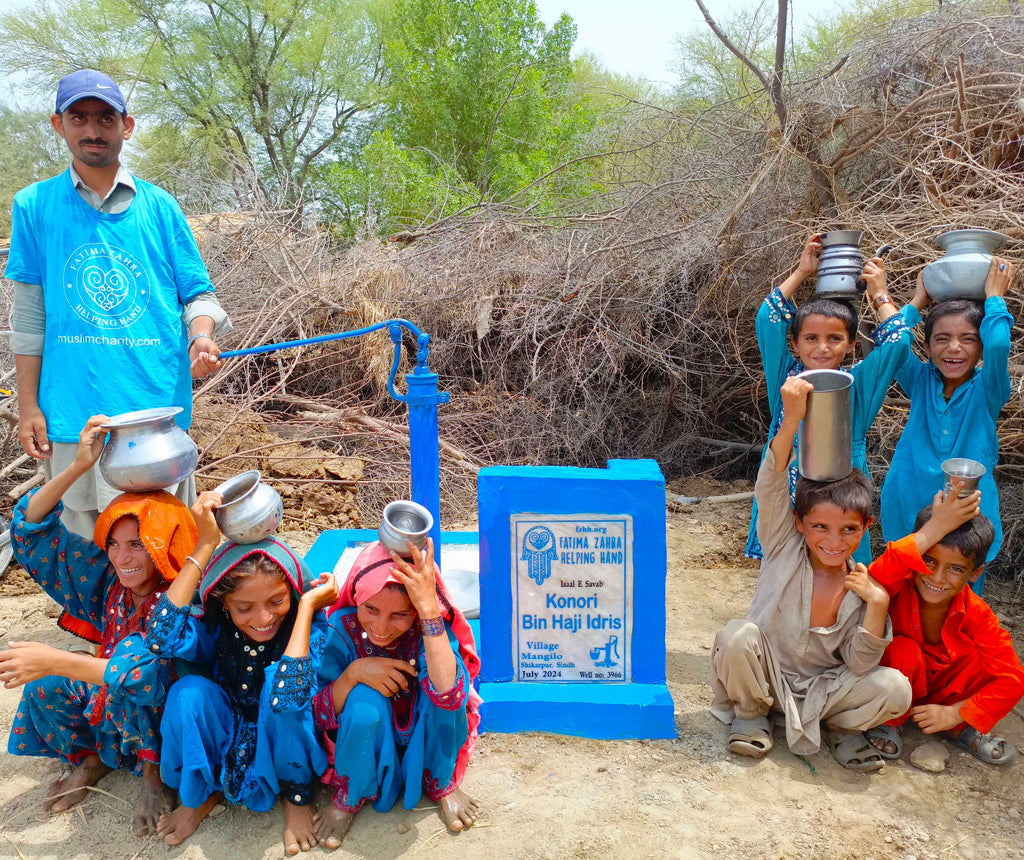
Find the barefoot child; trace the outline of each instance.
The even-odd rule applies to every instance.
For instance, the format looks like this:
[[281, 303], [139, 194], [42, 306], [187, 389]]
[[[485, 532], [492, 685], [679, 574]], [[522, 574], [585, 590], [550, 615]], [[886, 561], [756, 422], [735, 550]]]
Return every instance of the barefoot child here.
[[797, 755], [815, 754], [821, 746], [821, 722], [825, 723], [827, 742], [839, 764], [856, 771], [875, 772], [885, 764], [862, 732], [905, 711], [910, 701], [910, 683], [897, 671], [877, 665], [891, 637], [887, 616], [888, 594], [851, 557], [870, 522], [872, 494], [866, 477], [855, 469], [849, 477], [830, 483], [798, 478], [795, 515], [791, 508], [787, 472], [793, 455], [793, 439], [806, 410], [810, 382], [794, 377], [782, 384], [783, 420], [760, 468], [755, 488], [760, 510], [758, 533], [765, 552], [748, 619], [729, 621], [716, 636], [712, 658], [713, 714], [730, 725], [729, 751], [760, 758], [772, 748], [770, 711], [783, 713], [789, 747]]
[[[243, 546], [228, 541], [214, 551], [221, 536], [212, 512], [222, 499], [217, 493], [203, 493], [192, 508], [200, 530], [197, 548], [156, 608], [148, 642], [153, 651], [189, 661], [210, 675], [187, 675], [170, 688], [161, 728], [164, 743], [161, 770], [165, 782], [180, 793], [182, 805], [159, 820], [158, 833], [167, 844], [176, 845], [189, 836], [223, 797], [259, 812], [270, 810], [280, 795], [284, 806], [284, 848], [290, 856], [315, 846], [313, 792], [315, 777], [324, 771], [328, 759], [316, 740], [311, 705], [327, 623], [322, 608], [333, 604], [338, 594], [335, 578], [328, 573], [314, 580], [303, 560], [287, 544], [274, 537]], [[197, 583], [201, 610], [198, 617], [189, 611]]]
[[[1001, 546], [1002, 536], [998, 494], [994, 479], [999, 445], [995, 422], [1011, 391], [1008, 362], [1012, 321], [1004, 299], [1013, 280], [1013, 264], [994, 256], [986, 282], [984, 308], [977, 303], [963, 300], [944, 301], [932, 306], [924, 325], [926, 362], [909, 354], [895, 378], [911, 401], [910, 412], [881, 491], [881, 520], [885, 542], [893, 542], [912, 532], [916, 515], [943, 485], [942, 461], [959, 457], [977, 460], [987, 469], [978, 486], [982, 493], [982, 510], [996, 530], [986, 561], [994, 560]], [[920, 320], [920, 311], [930, 301], [920, 279], [915, 297], [901, 312], [912, 327]], [[984, 573], [972, 587], [980, 595]]]
[[320, 673], [321, 689], [315, 704], [316, 718], [331, 752], [331, 768], [325, 778], [335, 790], [332, 807], [319, 812], [318, 838], [327, 848], [339, 847], [359, 809], [368, 801], [380, 812], [389, 811], [401, 793], [406, 810], [414, 808], [424, 790], [436, 802], [448, 830], [457, 831], [472, 826], [478, 816], [478, 804], [459, 788], [477, 739], [480, 698], [472, 686], [480, 667], [471, 630], [461, 611], [453, 604], [433, 559], [433, 546], [429, 539], [422, 553], [409, 543], [412, 564], [374, 542], [360, 553], [342, 587]]
[[142, 642], [155, 604], [195, 545], [198, 532], [189, 509], [168, 493], [123, 494], [115, 498], [98, 517], [92, 542], [66, 530], [61, 521], [61, 497], [80, 476], [89, 471], [103, 450], [106, 416], [93, 416], [82, 431], [74, 460], [63, 472], [17, 503], [11, 529], [15, 557], [39, 585], [65, 609], [61, 625], [99, 645], [98, 656], [74, 653], [31, 642], [11, 642], [9, 650], [0, 652], [0, 678], [7, 688], [25, 685], [7, 747], [13, 755], [39, 755], [61, 758], [77, 767], [49, 789], [45, 806], [52, 812], [63, 812], [83, 800], [88, 790], [112, 769], [127, 769], [143, 777], [132, 826], [137, 836], [155, 833], [159, 815], [172, 809], [174, 797], [160, 781], [159, 713], [170, 679], [170, 664], [147, 650]]
[[[757, 314], [756, 331], [767, 387], [772, 418], [768, 442], [775, 436], [784, 417], [779, 393], [784, 380], [805, 370], [838, 369], [854, 351], [856, 343], [857, 317], [852, 307], [845, 302], [822, 298], [814, 299], [797, 308], [790, 299], [803, 282], [817, 271], [821, 246], [818, 235], [814, 234], [808, 239], [795, 271], [765, 298]], [[878, 316], [879, 324], [871, 334], [876, 346], [865, 359], [849, 369], [854, 377], [852, 393], [852, 465], [867, 476], [866, 435], [879, 411], [894, 374], [910, 351], [911, 337], [909, 329], [886, 293], [884, 263], [881, 258], [873, 258], [865, 264], [862, 276], [867, 285], [866, 292]], [[762, 558], [762, 549], [757, 536], [758, 501], [754, 498], [746, 552], [747, 557]], [[855, 553], [854, 560], [868, 564], [871, 559], [869, 535]], [[797, 475], [795, 461], [790, 473], [790, 495], [794, 492]]]
[[961, 482], [956, 480], [949, 495], [937, 494], [933, 503], [918, 513], [914, 534], [889, 544], [884, 554], [871, 565], [870, 574], [891, 594], [890, 611], [894, 635], [881, 663], [900, 670], [912, 682], [913, 700], [909, 712], [867, 733], [885, 758], [898, 758], [902, 747], [902, 726], [910, 718], [927, 734], [944, 733], [976, 757], [991, 764], [1007, 764], [1017, 752], [1006, 740], [989, 734], [997, 722], [1007, 715], [1024, 694], [1024, 670], [1010, 638], [987, 603], [965, 586], [981, 575], [994, 530], [990, 521], [980, 513], [980, 491], [958, 499]]

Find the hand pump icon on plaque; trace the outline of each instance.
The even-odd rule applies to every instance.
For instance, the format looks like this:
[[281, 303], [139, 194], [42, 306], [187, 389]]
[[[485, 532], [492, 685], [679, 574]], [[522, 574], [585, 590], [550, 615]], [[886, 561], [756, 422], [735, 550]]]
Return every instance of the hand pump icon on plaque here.
[[[590, 650], [590, 656], [593, 661], [595, 666], [604, 668], [611, 667], [618, 665], [617, 661], [611, 659], [611, 652], [614, 651], [615, 656], [618, 660], [620, 657], [618, 649], [618, 635], [611, 635], [606, 643], [602, 646], [592, 647]], [[597, 661], [603, 652], [605, 659]]]

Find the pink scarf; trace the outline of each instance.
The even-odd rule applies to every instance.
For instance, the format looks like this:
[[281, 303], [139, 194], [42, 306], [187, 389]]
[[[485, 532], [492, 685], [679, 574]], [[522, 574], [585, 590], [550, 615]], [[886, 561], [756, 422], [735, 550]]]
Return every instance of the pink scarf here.
[[[435, 563], [434, 572], [443, 621], [450, 626], [459, 644], [459, 654], [468, 672], [470, 679], [467, 707], [468, 737], [458, 754], [451, 786], [457, 787], [461, 782], [477, 741], [480, 720], [479, 709], [482, 700], [474, 685], [480, 670], [480, 661], [471, 629], [462, 611], [455, 605]], [[399, 582], [390, 572], [394, 564], [388, 551], [378, 541], [362, 549], [341, 588], [340, 600], [328, 610], [328, 615], [344, 607], [356, 607], [377, 595], [390, 582]]]

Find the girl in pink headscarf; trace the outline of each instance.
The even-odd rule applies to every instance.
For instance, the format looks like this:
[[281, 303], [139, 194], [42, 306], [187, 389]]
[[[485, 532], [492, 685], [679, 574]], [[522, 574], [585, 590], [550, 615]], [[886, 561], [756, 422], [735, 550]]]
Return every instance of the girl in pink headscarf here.
[[387, 812], [402, 793], [405, 809], [413, 809], [424, 790], [437, 804], [448, 830], [459, 831], [474, 824], [479, 806], [459, 788], [477, 739], [480, 699], [472, 684], [481, 667], [468, 621], [452, 601], [433, 560], [433, 544], [429, 539], [422, 552], [408, 544], [411, 560], [405, 560], [375, 542], [359, 553], [330, 617], [331, 627], [319, 674], [321, 689], [314, 703], [314, 713], [332, 762], [323, 779], [335, 789], [331, 806], [317, 813], [317, 837], [324, 847], [339, 847], [356, 813], [369, 800], [377, 811]]

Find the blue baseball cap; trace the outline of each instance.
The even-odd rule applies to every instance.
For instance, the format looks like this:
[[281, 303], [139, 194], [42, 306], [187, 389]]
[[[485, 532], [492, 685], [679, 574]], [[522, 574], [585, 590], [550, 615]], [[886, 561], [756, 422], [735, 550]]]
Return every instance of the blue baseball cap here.
[[60, 114], [67, 110], [74, 102], [86, 98], [95, 98], [101, 100], [109, 105], [120, 114], [126, 114], [126, 102], [118, 85], [108, 76], [98, 71], [90, 69], [81, 69], [65, 76], [59, 81], [56, 98], [56, 112]]

